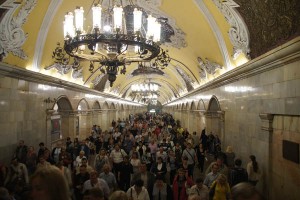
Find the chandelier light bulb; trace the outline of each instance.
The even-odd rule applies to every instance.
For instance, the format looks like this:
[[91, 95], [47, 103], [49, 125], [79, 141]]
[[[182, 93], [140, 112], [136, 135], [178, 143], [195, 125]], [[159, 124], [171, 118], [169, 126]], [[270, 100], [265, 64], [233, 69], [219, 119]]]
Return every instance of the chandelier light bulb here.
[[74, 16], [72, 12], [68, 12], [65, 16], [64, 27], [64, 37], [66, 38], [68, 36], [73, 37], [75, 36], [74, 25], [73, 27]]
[[112, 30], [110, 25], [106, 25], [103, 27], [103, 31], [107, 33], [110, 33]]
[[76, 31], [78, 31], [82, 32], [83, 30], [83, 20], [84, 12], [83, 7], [77, 7], [75, 10], [75, 25]]
[[122, 27], [122, 23], [123, 13], [123, 8], [118, 6], [115, 6], [113, 10], [114, 14], [114, 28], [115, 30], [120, 29], [121, 31]]
[[141, 30], [142, 22], [142, 11], [137, 9], [136, 7], [133, 12], [134, 18], [134, 31], [135, 33]]
[[147, 39], [153, 39], [154, 35], [155, 25], [156, 27], [155, 22], [156, 24], [156, 18], [152, 17], [150, 14], [147, 19], [148, 24], [147, 29], [147, 35], [146, 33]]
[[154, 31], [153, 35], [154, 33], [153, 37], [153, 41], [156, 42], [160, 41], [161, 29], [161, 24], [160, 23], [156, 21], [154, 24]]
[[93, 12], [93, 29], [97, 28], [101, 29], [101, 16], [102, 8], [100, 4], [96, 5], [95, 4], [92, 8]]

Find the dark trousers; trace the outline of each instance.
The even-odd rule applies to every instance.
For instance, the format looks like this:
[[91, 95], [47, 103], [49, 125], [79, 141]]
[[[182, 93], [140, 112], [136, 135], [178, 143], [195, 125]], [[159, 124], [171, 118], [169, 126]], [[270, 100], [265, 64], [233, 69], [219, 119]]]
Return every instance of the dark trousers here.
[[193, 177], [194, 168], [194, 164], [189, 164], [188, 167], [188, 176]]

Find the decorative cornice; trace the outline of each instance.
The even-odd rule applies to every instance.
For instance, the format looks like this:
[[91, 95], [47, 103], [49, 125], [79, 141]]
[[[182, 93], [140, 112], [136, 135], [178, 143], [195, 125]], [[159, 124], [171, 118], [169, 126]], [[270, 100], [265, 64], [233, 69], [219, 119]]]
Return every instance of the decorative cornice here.
[[230, 57], [224, 40], [221, 32], [216, 22], [208, 9], [204, 3], [203, 0], [194, 0], [199, 9], [203, 14], [211, 28], [215, 36], [219, 46], [221, 52], [223, 56], [224, 64], [225, 66], [229, 68], [231, 66]]
[[232, 54], [233, 59], [236, 59], [239, 55], [240, 53], [244, 53], [244, 55], [250, 59], [250, 50], [249, 45], [250, 41], [249, 34], [247, 27], [244, 21], [238, 12], [235, 8], [240, 6], [232, 0], [225, 0], [221, 1], [217, 0], [213, 0], [213, 1], [217, 7], [224, 16], [226, 20], [230, 25], [231, 26], [228, 32], [230, 40], [233, 46], [233, 56]]
[[22, 26], [27, 20], [28, 16], [33, 9], [36, 4], [37, 0], [27, 0], [17, 13], [16, 12], [22, 4], [14, 4], [15, 0], [9, 0], [0, 6], [0, 7], [8, 10], [1, 21], [0, 25], [1, 29], [0, 34], [0, 48], [1, 60], [7, 56], [9, 52], [10, 53], [23, 59], [27, 59], [28, 57], [22, 49], [22, 47], [25, 42], [27, 38], [27, 35], [22, 28]]
[[273, 50], [250, 61], [239, 67], [229, 71], [223, 74], [211, 81], [201, 86], [188, 94], [184, 95], [181, 97], [173, 101], [167, 103], [172, 103], [178, 101], [182, 101], [183, 99], [191, 97], [196, 94], [200, 93], [238, 81], [265, 72], [282, 66], [288, 63], [298, 61], [300, 60], [300, 37], [298, 37]]
[[39, 33], [37, 38], [33, 60], [33, 64], [32, 68], [35, 70], [39, 69], [45, 44], [49, 29], [49, 28], [52, 23], [54, 16], [55, 16], [58, 9], [63, 1], [64, 0], [51, 0], [51, 2], [45, 15], [43, 21], [39, 30]]
[[13, 78], [42, 84], [62, 88], [69, 90], [86, 93], [94, 95], [98, 95], [103, 97], [105, 98], [109, 98], [124, 101], [128, 101], [126, 102], [130, 103], [132, 102], [115, 96], [92, 89], [83, 86], [70, 82], [57, 78], [45, 75], [37, 72], [31, 71], [18, 67], [14, 66], [1, 62], [0, 63], [0, 76], [5, 76]]

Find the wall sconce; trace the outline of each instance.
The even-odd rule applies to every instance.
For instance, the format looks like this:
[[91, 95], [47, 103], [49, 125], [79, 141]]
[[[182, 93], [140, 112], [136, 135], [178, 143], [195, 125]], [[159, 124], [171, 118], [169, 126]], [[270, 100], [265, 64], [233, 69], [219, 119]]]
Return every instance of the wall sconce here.
[[52, 111], [52, 106], [51, 108], [48, 106], [51, 106], [51, 104], [56, 102], [57, 101], [54, 97], [52, 100], [49, 96], [48, 98], [44, 99], [43, 102], [46, 103], [46, 112], [50, 111], [51, 109]]

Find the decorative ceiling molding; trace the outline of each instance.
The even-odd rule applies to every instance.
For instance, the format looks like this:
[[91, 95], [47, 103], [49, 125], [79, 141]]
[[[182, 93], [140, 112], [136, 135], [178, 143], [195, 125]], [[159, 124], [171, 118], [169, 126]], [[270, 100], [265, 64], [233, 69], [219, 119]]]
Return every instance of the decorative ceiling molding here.
[[101, 74], [97, 76], [95, 77], [97, 78], [95, 78], [91, 81], [94, 86], [94, 87], [99, 84], [101, 80], [105, 75], [106, 74]]
[[63, 65], [56, 63], [53, 64], [49, 66], [44, 68], [45, 70], [49, 70], [55, 68], [59, 74], [64, 75], [68, 73], [72, 70], [72, 65]]
[[[10, 53], [23, 59], [27, 59], [28, 57], [23, 50], [22, 47], [25, 42], [27, 38], [27, 35], [22, 28], [22, 26], [27, 20], [28, 16], [35, 6], [38, 0], [29, 0], [25, 1], [24, 5], [18, 4], [14, 4], [15, 0], [9, 0], [0, 6], [1, 8], [9, 10], [4, 16], [0, 23], [0, 48], [1, 60], [7, 56]], [[22, 7], [19, 9], [20, 5]]]
[[39, 31], [35, 47], [35, 50], [33, 60], [33, 64], [32, 68], [37, 71], [40, 67], [42, 57], [44, 48], [50, 25], [52, 24], [54, 16], [56, 15], [58, 9], [63, 1], [64, 0], [51, 0], [51, 2], [45, 15]]
[[224, 40], [221, 32], [216, 22], [208, 9], [204, 3], [203, 0], [194, 0], [196, 4], [197, 4], [199, 9], [203, 14], [211, 28], [213, 33], [214, 33], [220, 49], [221, 53], [223, 56], [224, 61], [224, 65], [228, 68], [232, 67], [231, 66], [230, 57]]
[[230, 25], [231, 26], [228, 32], [230, 40], [233, 46], [233, 56], [232, 54], [233, 59], [236, 59], [242, 52], [249, 60], [250, 58], [250, 47], [249, 49], [250, 38], [248, 29], [243, 19], [236, 9], [234, 8], [239, 7], [240, 7], [237, 3], [232, 0], [225, 0], [221, 1], [217, 0], [213, 0], [214, 3], [220, 11], [224, 16], [226, 20]]
[[186, 87], [187, 91], [195, 90], [194, 89], [194, 87], [195, 81], [187, 74], [178, 66], [175, 66], [175, 68], [178, 73], [182, 77], [186, 84]]
[[[214, 75], [218, 69], [222, 69], [222, 66], [219, 64], [209, 60], [206, 57], [204, 61], [199, 57], [198, 56], [197, 60], [201, 68], [201, 72], [203, 73], [203, 69], [207, 74]], [[207, 77], [206, 74], [205, 77]]]
[[58, 63], [55, 63], [51, 65], [44, 68], [45, 70], [56, 69], [59, 74], [63, 75], [68, 74], [71, 70], [72, 72], [72, 77], [73, 79], [77, 79], [81, 78], [83, 81], [83, 70], [82, 68], [78, 70], [74, 70], [72, 67], [72, 65], [62, 65]]
[[179, 48], [187, 47], [187, 44], [185, 40], [185, 34], [180, 28], [176, 26], [176, 20], [170, 17], [165, 13], [160, 10], [159, 7], [161, 4], [161, 0], [137, 0], [136, 3], [137, 5], [142, 7], [148, 14], [150, 14], [155, 17], [163, 17], [168, 19], [168, 23], [173, 29], [175, 34], [172, 36], [171, 37], [171, 43], [166, 43], [163, 45], [170, 46], [180, 49]]
[[72, 70], [72, 78], [76, 79], [80, 79], [79, 78], [83, 80], [83, 68], [81, 68], [77, 70]]

